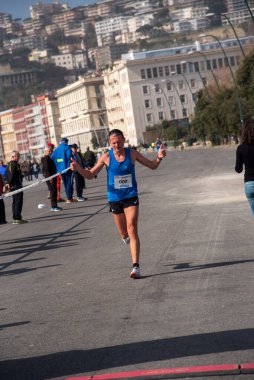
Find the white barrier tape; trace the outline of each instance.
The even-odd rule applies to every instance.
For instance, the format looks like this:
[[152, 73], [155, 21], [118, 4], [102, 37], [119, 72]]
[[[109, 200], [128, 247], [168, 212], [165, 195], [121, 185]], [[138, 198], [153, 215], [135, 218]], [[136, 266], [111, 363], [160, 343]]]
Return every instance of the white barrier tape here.
[[11, 192], [5, 193], [4, 194], [0, 196], [0, 199], [4, 199], [19, 193], [30, 189], [35, 187], [50, 180], [51, 179], [57, 177], [57, 176], [65, 173], [70, 170], [70, 167], [66, 169], [49, 177], [45, 178], [41, 180], [39, 180], [31, 184], [24, 187], [23, 187]]

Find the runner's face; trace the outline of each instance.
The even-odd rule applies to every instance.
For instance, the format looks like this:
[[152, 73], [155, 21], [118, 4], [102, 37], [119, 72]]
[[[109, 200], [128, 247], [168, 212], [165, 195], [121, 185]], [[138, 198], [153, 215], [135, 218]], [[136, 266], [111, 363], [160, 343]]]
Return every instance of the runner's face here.
[[124, 147], [124, 145], [125, 139], [120, 135], [113, 135], [109, 137], [109, 141], [110, 145], [113, 149], [114, 151], [119, 152], [123, 151]]

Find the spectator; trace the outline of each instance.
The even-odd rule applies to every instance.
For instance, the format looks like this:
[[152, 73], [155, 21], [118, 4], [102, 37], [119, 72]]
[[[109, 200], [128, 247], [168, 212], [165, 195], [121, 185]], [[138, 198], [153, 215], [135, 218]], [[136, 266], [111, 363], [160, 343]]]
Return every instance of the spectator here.
[[[57, 172], [61, 172], [66, 169], [70, 167], [70, 163], [72, 155], [72, 151], [70, 146], [68, 144], [68, 139], [64, 137], [65, 138], [62, 138], [59, 146], [55, 149], [51, 155], [51, 157], [54, 161], [56, 166]], [[77, 202], [77, 200], [73, 198], [73, 193], [72, 174], [71, 170], [69, 170], [65, 173], [61, 174], [63, 181], [67, 198], [66, 202], [69, 203]]]
[[[85, 179], [78, 171], [74, 171], [74, 176], [76, 188], [77, 198], [78, 201], [81, 202], [87, 200], [87, 198], [83, 197], [83, 190], [85, 186]], [[78, 148], [77, 144], [72, 144], [71, 147], [73, 155], [74, 160], [83, 168], [87, 167], [86, 166], [86, 163], [81, 153], [79, 151], [78, 153]]]
[[21, 163], [21, 169], [23, 177], [28, 181], [30, 181], [29, 166], [29, 164], [27, 160], [25, 160], [25, 161]]
[[[57, 173], [56, 168], [56, 166], [54, 162], [51, 158], [50, 156], [53, 152], [53, 148], [52, 147], [48, 147], [46, 148], [45, 149], [45, 153], [44, 158], [43, 156], [41, 160], [42, 168], [42, 173], [45, 178], [49, 177]], [[57, 205], [57, 177], [54, 177], [46, 182], [47, 185], [49, 190], [51, 203], [51, 211], [59, 211], [63, 210]]]
[[37, 162], [36, 161], [32, 161], [32, 172], [36, 180], [37, 179], [38, 179], [39, 170], [39, 166]]
[[[84, 152], [84, 157], [86, 164], [87, 168], [89, 169], [93, 168], [96, 162], [96, 157], [94, 152], [89, 150], [91, 149], [88, 146], [87, 149], [85, 153]], [[95, 178], [97, 178], [97, 175], [95, 175]]]
[[[0, 199], [0, 225], [5, 224], [7, 223], [6, 218], [5, 209], [4, 200], [2, 199]], [[4, 190], [4, 178], [2, 174], [0, 174], [0, 197], [3, 194]]]
[[[23, 178], [20, 165], [19, 163], [20, 155], [18, 151], [13, 151], [12, 153], [11, 160], [8, 165], [7, 168], [7, 178], [8, 188], [10, 191], [14, 191], [22, 188], [22, 182]], [[27, 223], [27, 220], [23, 220], [21, 215], [23, 204], [23, 192], [19, 192], [18, 194], [14, 194], [13, 197], [12, 209], [13, 217], [13, 224], [22, 224]]]
[[[61, 198], [61, 176], [59, 175], [55, 178], [57, 178], [57, 202], [64, 202], [64, 199]], [[52, 152], [55, 148], [55, 145], [52, 143], [48, 143], [48, 147], [53, 149], [52, 150]], [[49, 193], [48, 199], [50, 199], [50, 195]]]
[[157, 137], [155, 144], [155, 149], [158, 154], [158, 152], [162, 143], [160, 139]]
[[7, 166], [6, 164], [5, 166], [3, 160], [0, 160], [0, 175], [2, 175], [4, 179], [6, 178]]

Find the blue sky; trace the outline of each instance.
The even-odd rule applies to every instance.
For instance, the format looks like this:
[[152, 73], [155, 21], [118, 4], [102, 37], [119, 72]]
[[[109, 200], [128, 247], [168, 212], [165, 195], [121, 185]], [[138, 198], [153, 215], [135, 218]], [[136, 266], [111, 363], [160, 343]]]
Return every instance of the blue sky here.
[[[24, 19], [25, 18], [30, 17], [29, 6], [38, 2], [38, 0], [0, 0], [0, 12], [4, 13], [8, 13], [12, 15], [14, 19], [15, 18], [20, 18]], [[59, 2], [63, 4], [67, 3], [71, 8], [81, 5], [85, 5], [89, 4], [96, 3], [96, 0], [58, 0]], [[52, 3], [53, 1], [49, 0], [45, 0], [44, 3]]]

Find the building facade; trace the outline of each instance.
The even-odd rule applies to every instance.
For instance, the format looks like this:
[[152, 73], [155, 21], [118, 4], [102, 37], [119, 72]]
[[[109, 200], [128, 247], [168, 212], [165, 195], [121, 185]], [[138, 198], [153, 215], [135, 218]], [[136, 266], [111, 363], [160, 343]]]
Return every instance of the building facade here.
[[10, 161], [11, 157], [12, 151], [17, 149], [16, 137], [14, 129], [12, 109], [10, 109], [0, 113], [0, 118], [1, 132], [2, 142], [4, 153], [4, 157], [6, 162]]
[[[166, 120], [189, 120], [194, 115], [196, 94], [202, 88], [211, 86], [215, 87], [221, 83], [234, 85], [234, 79], [231, 75], [230, 66], [233, 74], [237, 69], [243, 58], [239, 45], [233, 40], [222, 41], [227, 60], [217, 42], [210, 42], [148, 52], [130, 53], [122, 56], [122, 60], [111, 69], [104, 72], [104, 90], [110, 130], [116, 128], [121, 129], [126, 137], [126, 142], [131, 145], [138, 145], [144, 142], [144, 133], [148, 127]], [[242, 44], [247, 43], [253, 46], [254, 38], [241, 39]]]
[[57, 95], [60, 115], [60, 121], [62, 125], [62, 137], [66, 137], [69, 139], [69, 143], [77, 143], [83, 152], [85, 151], [87, 147], [93, 148], [92, 141], [95, 138], [100, 146], [105, 145], [107, 138], [107, 121], [103, 88], [103, 77], [92, 77], [90, 78], [81, 78], [76, 82], [57, 91]]

